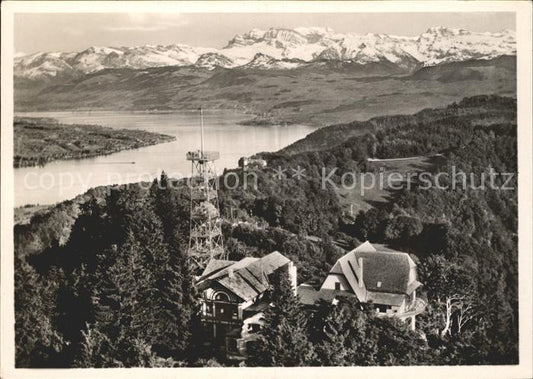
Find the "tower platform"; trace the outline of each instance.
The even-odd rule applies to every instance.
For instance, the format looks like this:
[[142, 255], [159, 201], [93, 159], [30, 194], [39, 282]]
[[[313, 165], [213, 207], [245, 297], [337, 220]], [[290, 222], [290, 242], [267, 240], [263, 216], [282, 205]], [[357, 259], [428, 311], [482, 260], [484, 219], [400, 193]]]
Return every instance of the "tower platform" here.
[[190, 161], [192, 161], [205, 162], [218, 160], [220, 157], [220, 153], [217, 151], [204, 151], [196, 150], [198, 151], [187, 152], [186, 155], [186, 159]]

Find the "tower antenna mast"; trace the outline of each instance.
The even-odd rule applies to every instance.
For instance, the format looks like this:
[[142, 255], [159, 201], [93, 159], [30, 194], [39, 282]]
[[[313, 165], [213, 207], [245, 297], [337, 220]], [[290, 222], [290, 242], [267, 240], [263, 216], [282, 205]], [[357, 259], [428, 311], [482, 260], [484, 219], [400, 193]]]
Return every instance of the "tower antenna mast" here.
[[201, 149], [189, 152], [186, 155], [187, 160], [191, 161], [191, 177], [189, 181], [190, 191], [190, 203], [191, 207], [189, 247], [189, 255], [199, 271], [203, 270], [210, 259], [225, 259], [226, 255], [224, 250], [222, 238], [221, 221], [218, 196], [218, 177], [216, 173], [215, 161], [219, 158], [219, 151], [204, 151], [204, 130], [203, 109], [200, 107], [201, 125]]
[[201, 152], [203, 156], [204, 150], [204, 125], [203, 114], [203, 110], [204, 109], [200, 108], [201, 122]]

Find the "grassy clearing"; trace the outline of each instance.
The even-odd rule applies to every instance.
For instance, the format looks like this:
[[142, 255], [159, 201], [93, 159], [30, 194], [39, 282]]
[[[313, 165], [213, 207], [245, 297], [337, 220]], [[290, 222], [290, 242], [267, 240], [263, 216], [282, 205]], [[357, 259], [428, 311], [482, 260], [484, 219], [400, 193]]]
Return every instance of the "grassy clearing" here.
[[[348, 215], [355, 215], [361, 210], [365, 211], [369, 209], [377, 203], [385, 203], [390, 201], [397, 190], [396, 187], [408, 185], [407, 180], [409, 174], [413, 175], [425, 171], [432, 171], [438, 166], [445, 162], [445, 158], [440, 155], [425, 157], [416, 157], [368, 161], [369, 167], [375, 179], [375, 185], [371, 185], [370, 173], [366, 175], [364, 180], [360, 180], [358, 175], [355, 184], [348, 187], [340, 186], [338, 193], [344, 213]], [[394, 180], [396, 176], [401, 176], [406, 180]], [[384, 177], [381, 181], [382, 185], [380, 183], [380, 177]], [[363, 181], [365, 185], [363, 189]]]

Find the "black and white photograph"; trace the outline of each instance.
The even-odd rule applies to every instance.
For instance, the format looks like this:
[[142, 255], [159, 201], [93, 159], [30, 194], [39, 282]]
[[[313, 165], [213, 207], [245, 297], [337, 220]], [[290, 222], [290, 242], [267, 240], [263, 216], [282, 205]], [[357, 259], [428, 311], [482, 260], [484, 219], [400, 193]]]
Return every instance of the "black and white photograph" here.
[[[2, 6], [2, 377], [97, 377], [119, 375], [147, 378], [157, 371], [169, 377], [285, 377], [284, 368], [301, 368], [290, 374], [314, 377], [446, 377], [446, 370], [457, 377], [531, 378], [531, 151], [531, 3], [523, 1], [495, 2], [414, 2], [378, 2], [342, 2], [96, 2], [36, 3], [7, 1]], [[144, 369], [139, 371], [102, 371], [93, 369]]]

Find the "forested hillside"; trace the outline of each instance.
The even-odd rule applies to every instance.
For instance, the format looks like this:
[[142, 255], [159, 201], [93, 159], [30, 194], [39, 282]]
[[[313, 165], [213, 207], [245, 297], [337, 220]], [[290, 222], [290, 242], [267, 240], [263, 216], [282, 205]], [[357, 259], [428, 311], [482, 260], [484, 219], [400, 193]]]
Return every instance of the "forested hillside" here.
[[[418, 265], [423, 297], [429, 302], [426, 312], [417, 318], [419, 335], [395, 320], [379, 319], [363, 306], [346, 300], [338, 307], [323, 305], [315, 316], [306, 318], [296, 298], [288, 294], [283, 277], [272, 291], [274, 305], [266, 317], [293, 331], [290, 342], [269, 349], [269, 338], [284, 331], [264, 328], [256, 354], [251, 354], [245, 365], [291, 365], [512, 364], [518, 361], [518, 305], [517, 196], [515, 187], [518, 179], [499, 176], [495, 179], [496, 188], [480, 188], [480, 179], [487, 185], [491, 168], [498, 173], [517, 173], [516, 100], [494, 96], [476, 96], [441, 109], [428, 109], [411, 116], [388, 117], [360, 136], [346, 139], [330, 148], [300, 153], [264, 153], [269, 168], [255, 170], [257, 187], [231, 189], [221, 184], [221, 215], [228, 215], [223, 232], [230, 259], [263, 255], [277, 249], [297, 264], [300, 282], [319, 283], [342, 252], [333, 242], [341, 239], [353, 247], [364, 240], [386, 244], [412, 254]], [[203, 341], [198, 326], [198, 305], [193, 278], [186, 254], [189, 225], [188, 191], [183, 182], [171, 186], [165, 175], [146, 189], [135, 185], [115, 187], [108, 193], [92, 190], [78, 204], [65, 203], [15, 228], [16, 292], [16, 355], [18, 367], [85, 367], [211, 365], [227, 363], [197, 343]], [[330, 177], [333, 184], [340, 185], [343, 172], [369, 172], [377, 168], [369, 166], [367, 158], [391, 158], [435, 154], [444, 157], [426, 175], [435, 182], [438, 173], [451, 173], [455, 168], [478, 176], [466, 178], [466, 186], [453, 189], [426, 188], [420, 176], [415, 176], [410, 188], [399, 189], [386, 201], [352, 217], [343, 212], [342, 202], [334, 185], [323, 186], [322, 168], [338, 171]], [[305, 169], [305, 179], [294, 177], [289, 169], [299, 166]], [[273, 170], [287, 168], [287, 177], [280, 181]], [[440, 184], [448, 183], [442, 174]]]
[[[409, 125], [415, 126], [420, 124], [422, 126], [429, 120], [435, 122], [438, 120], [450, 120], [451, 117], [461, 116], [460, 122], [469, 122], [469, 118], [463, 118], [469, 115], [470, 119], [482, 115], [483, 119], [488, 117], [497, 118], [497, 112], [503, 110], [506, 114], [512, 111], [504, 103], [510, 101], [505, 99], [503, 105], [497, 105], [492, 102], [487, 105], [479, 104], [472, 106], [468, 104], [463, 100], [459, 106], [455, 102], [450, 106], [440, 109], [424, 109], [412, 115], [403, 115], [381, 116], [376, 117], [363, 121], [354, 121], [349, 123], [332, 125], [317, 130], [310, 134], [306, 137], [288, 146], [281, 151], [285, 153], [294, 154], [310, 151], [323, 150], [329, 150], [353, 137], [360, 137], [366, 134], [372, 134], [377, 135], [378, 131], [388, 130], [388, 128]], [[392, 153], [389, 157], [397, 157]], [[481, 97], [472, 97], [474, 99]], [[492, 109], [491, 106], [497, 106]]]

